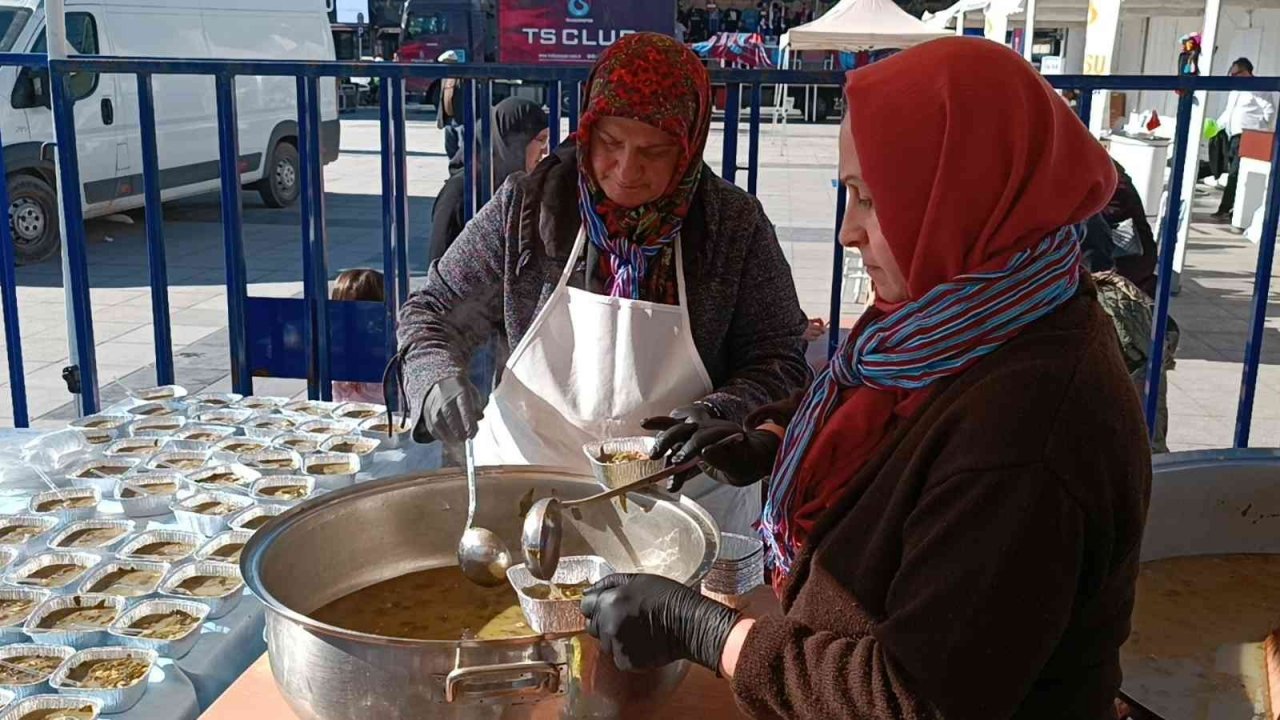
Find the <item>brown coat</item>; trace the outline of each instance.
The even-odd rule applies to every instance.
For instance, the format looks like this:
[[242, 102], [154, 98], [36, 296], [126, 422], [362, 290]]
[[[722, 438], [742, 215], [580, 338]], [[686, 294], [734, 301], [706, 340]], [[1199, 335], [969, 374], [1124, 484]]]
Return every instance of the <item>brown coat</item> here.
[[1080, 720], [1108, 718], [1121, 681], [1118, 650], [1127, 637], [1151, 477], [1150, 456], [1140, 407], [1118, 348], [1115, 332], [1087, 280], [1076, 297], [939, 390], [915, 421], [901, 427], [855, 479], [847, 495], [820, 520], [781, 599], [786, 614], [759, 620], [748, 635], [732, 685], [740, 706], [757, 718], [902, 718]]

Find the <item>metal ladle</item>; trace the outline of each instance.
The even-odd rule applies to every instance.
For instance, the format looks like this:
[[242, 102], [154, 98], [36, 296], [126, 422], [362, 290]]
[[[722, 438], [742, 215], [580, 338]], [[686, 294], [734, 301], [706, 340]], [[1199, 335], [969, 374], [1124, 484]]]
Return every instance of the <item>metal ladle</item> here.
[[683, 463], [665, 468], [660, 471], [619, 487], [584, 498], [570, 501], [562, 501], [552, 496], [535, 501], [525, 516], [522, 529], [521, 548], [525, 563], [531, 574], [537, 579], [549, 582], [556, 571], [561, 555], [562, 527], [562, 511], [566, 508], [573, 508], [614, 498], [696, 468], [699, 462], [697, 457]]
[[474, 526], [477, 498], [476, 469], [472, 441], [468, 439], [465, 444], [466, 471], [469, 497], [467, 523], [457, 549], [458, 564], [464, 575], [475, 584], [487, 587], [493, 587], [507, 582], [506, 571], [512, 564], [512, 557], [507, 545], [494, 533], [488, 529]]

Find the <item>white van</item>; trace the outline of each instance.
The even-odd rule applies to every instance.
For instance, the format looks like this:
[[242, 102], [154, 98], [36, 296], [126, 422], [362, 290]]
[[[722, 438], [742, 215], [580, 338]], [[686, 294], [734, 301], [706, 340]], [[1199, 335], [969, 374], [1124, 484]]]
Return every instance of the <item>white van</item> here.
[[[77, 54], [194, 59], [251, 59], [334, 60], [334, 48], [325, 0], [65, 0], [68, 42]], [[21, 264], [41, 261], [59, 250], [52, 140], [47, 71], [4, 67], [0, 69], [0, 122], [16, 260]], [[133, 75], [85, 74], [73, 78], [78, 155], [85, 217], [90, 218], [137, 208], [144, 205], [137, 85]], [[216, 190], [219, 186], [217, 119], [214, 81], [211, 76], [155, 75], [153, 79], [162, 198], [168, 200]], [[297, 141], [296, 81], [291, 77], [238, 77], [236, 83], [242, 181], [258, 190], [267, 206], [284, 207], [297, 200], [300, 174]], [[43, 0], [0, 0], [0, 52], [46, 53]], [[336, 83], [321, 80], [322, 151], [325, 163], [337, 159], [339, 134]]]

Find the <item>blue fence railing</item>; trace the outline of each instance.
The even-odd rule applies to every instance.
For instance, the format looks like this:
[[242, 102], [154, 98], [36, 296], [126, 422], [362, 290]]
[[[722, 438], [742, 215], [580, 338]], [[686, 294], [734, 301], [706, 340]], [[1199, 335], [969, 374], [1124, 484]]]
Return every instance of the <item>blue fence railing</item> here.
[[[175, 381], [159, 183], [153, 76], [194, 75], [215, 78], [232, 385], [235, 392], [251, 393], [254, 374], [307, 378], [310, 397], [328, 398], [332, 380], [375, 381], [395, 347], [394, 320], [408, 293], [408, 190], [404, 87], [407, 79], [459, 78], [462, 82], [465, 211], [468, 218], [491, 196], [489, 108], [493, 81], [517, 79], [547, 87], [552, 146], [561, 142], [561, 119], [567, 114], [571, 130], [576, 129], [585, 68], [374, 63], [146, 59], [79, 56], [54, 62], [40, 55], [0, 54], [0, 66], [47, 67], [50, 73], [61, 187], [80, 187], [69, 77], [75, 72], [127, 74], [137, 77], [157, 383]], [[235, 79], [243, 75], [296, 78], [298, 143], [301, 165], [301, 232], [304, 267], [303, 300], [254, 299], [248, 295], [242, 227]], [[370, 77], [379, 80], [383, 268], [387, 290], [384, 308], [327, 298], [326, 226], [320, 131], [320, 80], [345, 76]], [[1184, 91], [1179, 101], [1168, 206], [1159, 232], [1160, 262], [1146, 398], [1147, 419], [1153, 424], [1160, 382], [1178, 229], [1183, 173], [1189, 142], [1193, 91], [1280, 91], [1280, 77], [1256, 78], [1113, 76], [1055, 76], [1048, 78], [1056, 88], [1081, 90], [1079, 112], [1087, 119], [1095, 90]], [[760, 162], [761, 105], [778, 86], [841, 86], [843, 72], [712, 70], [713, 82], [726, 86], [721, 175], [734, 182], [745, 168], [747, 190], [757, 191]], [[98, 411], [99, 406], [81, 193], [63, 191], [60, 195], [66, 225], [69, 303], [81, 389], [78, 409], [86, 414]], [[1280, 183], [1268, 184], [1264, 227], [1257, 265], [1235, 433], [1236, 447], [1248, 446], [1280, 205]], [[22, 427], [28, 423], [18, 316], [12, 240], [7, 223], [0, 233], [0, 277], [15, 422]], [[836, 243], [832, 256], [830, 350], [836, 349], [842, 294], [842, 250]], [[738, 166], [743, 88], [749, 101], [747, 166]], [[300, 343], [279, 328], [294, 321], [301, 326]], [[845, 198], [842, 190], [837, 197], [835, 234], [839, 232]], [[1273, 146], [1273, 168], [1280, 159], [1280, 141]]]

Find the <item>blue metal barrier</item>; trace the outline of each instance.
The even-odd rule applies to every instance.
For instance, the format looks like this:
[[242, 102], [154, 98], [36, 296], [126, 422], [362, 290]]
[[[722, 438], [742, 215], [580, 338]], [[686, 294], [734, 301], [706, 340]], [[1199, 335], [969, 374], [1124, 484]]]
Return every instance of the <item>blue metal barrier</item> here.
[[[303, 164], [302, 191], [305, 313], [286, 303], [269, 311], [281, 318], [302, 317], [306, 376], [311, 397], [328, 397], [332, 380], [370, 381], [378, 368], [359, 366], [332, 356], [333, 335], [368, 327], [369, 311], [328, 300], [325, 254], [325, 212], [320, 140], [320, 79], [346, 75], [378, 78], [381, 91], [379, 126], [383, 151], [381, 169], [384, 269], [387, 291], [381, 330], [369, 338], [389, 356], [395, 349], [393, 322], [408, 292], [408, 184], [406, 159], [404, 85], [407, 78], [462, 80], [465, 213], [469, 219], [492, 191], [489, 114], [491, 81], [514, 78], [550, 86], [551, 145], [559, 143], [563, 100], [571, 131], [577, 129], [586, 68], [267, 61], [227, 61], [78, 57], [50, 62], [42, 56], [0, 54], [0, 65], [50, 68], [62, 187], [80, 187], [68, 77], [75, 71], [137, 75], [138, 79], [147, 217], [147, 230], [159, 382], [174, 380], [159, 195], [152, 76], [163, 74], [212, 76], [217, 90], [223, 226], [233, 389], [245, 393], [252, 392], [252, 373], [258, 366], [258, 338], [251, 336], [247, 311], [268, 306], [248, 297], [242, 233], [239, 160], [234, 85], [236, 76], [284, 76], [297, 78], [299, 149]], [[1168, 209], [1161, 233], [1161, 254], [1146, 405], [1149, 420], [1154, 421], [1169, 306], [1173, 256], [1181, 202], [1182, 170], [1193, 135], [1189, 127], [1193, 91], [1259, 90], [1280, 92], [1280, 78], [1055, 76], [1048, 79], [1058, 89], [1080, 89], [1079, 112], [1087, 119], [1095, 90], [1181, 90]], [[736, 181], [742, 85], [751, 86], [746, 188], [755, 193], [759, 174], [761, 110], [764, 85], [843, 85], [843, 72], [713, 70], [712, 81], [727, 86], [722, 175]], [[99, 410], [82, 206], [79, 192], [60, 193], [66, 220], [72, 318], [81, 383], [80, 410], [86, 414]], [[1264, 324], [1274, 237], [1280, 217], [1280, 182], [1268, 188], [1262, 247], [1259, 254], [1249, 338], [1246, 348], [1235, 444], [1247, 446]], [[7, 346], [16, 423], [27, 423], [11, 241], [0, 233], [5, 249], [0, 253]], [[838, 331], [842, 288], [843, 250], [833, 247], [831, 310], [833, 352]], [[837, 238], [846, 198], [842, 188], [837, 200]], [[343, 335], [336, 342], [352, 348], [352, 339]], [[1280, 162], [1280, 143], [1275, 145], [1272, 157]]]

